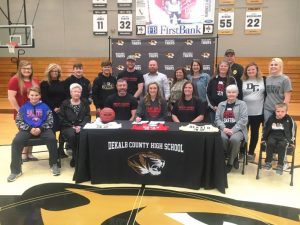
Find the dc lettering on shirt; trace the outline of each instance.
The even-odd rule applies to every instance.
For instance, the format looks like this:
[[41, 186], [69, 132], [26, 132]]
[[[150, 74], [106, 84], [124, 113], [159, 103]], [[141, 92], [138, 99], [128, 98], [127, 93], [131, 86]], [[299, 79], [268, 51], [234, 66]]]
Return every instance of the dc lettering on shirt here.
[[225, 86], [223, 81], [219, 81], [217, 85], [217, 95], [219, 96], [223, 96], [224, 94]]
[[254, 92], [258, 92], [259, 90], [259, 85], [256, 85], [252, 83], [247, 83], [246, 89], [248, 90], [252, 90]]

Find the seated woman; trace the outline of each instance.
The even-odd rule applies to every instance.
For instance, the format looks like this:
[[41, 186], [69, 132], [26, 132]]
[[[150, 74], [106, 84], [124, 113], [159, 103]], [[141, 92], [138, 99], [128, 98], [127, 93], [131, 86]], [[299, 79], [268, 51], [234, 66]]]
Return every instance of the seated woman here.
[[240, 148], [241, 141], [244, 140], [247, 142], [248, 135], [247, 134], [247, 127], [248, 119], [247, 106], [245, 102], [237, 99], [238, 93], [238, 89], [237, 85], [229, 85], [226, 89], [227, 100], [221, 102], [218, 106], [216, 113], [216, 117], [215, 122], [216, 126], [220, 129], [223, 142], [224, 149], [226, 154], [228, 155], [228, 159], [226, 169], [227, 173], [231, 172], [233, 164], [236, 169], [239, 169], [238, 155]]
[[20, 108], [16, 118], [16, 123], [19, 130], [12, 142], [11, 152], [11, 159], [12, 159], [10, 167], [11, 173], [7, 179], [8, 182], [12, 182], [22, 175], [21, 164], [21, 159], [22, 149], [27, 146], [27, 142], [30, 138], [39, 136], [41, 138], [46, 140], [47, 146], [49, 153], [49, 162], [52, 172], [54, 176], [60, 175], [60, 170], [57, 164], [58, 155], [57, 154], [57, 144], [55, 136], [51, 129], [53, 125], [53, 117], [52, 112], [48, 106], [44, 103], [40, 101], [41, 97], [40, 87], [31, 87], [28, 91], [28, 95], [29, 101], [27, 102]]
[[194, 87], [192, 83], [192, 81], [187, 81], [183, 86], [182, 91], [182, 95], [180, 99], [175, 103], [173, 108], [172, 111], [172, 120], [175, 122], [201, 122], [204, 118], [205, 111], [206, 109], [205, 105], [199, 98], [195, 97], [194, 91]]
[[156, 82], [151, 82], [148, 86], [146, 95], [139, 103], [137, 110], [137, 114], [136, 121], [139, 122], [142, 120], [163, 121], [165, 121], [167, 117], [167, 105], [166, 101], [162, 98], [160, 93], [159, 86]]
[[75, 135], [80, 133], [82, 127], [87, 123], [91, 121], [90, 109], [89, 102], [84, 99], [81, 99], [82, 88], [80, 84], [74, 83], [70, 85], [70, 92], [71, 98], [63, 101], [60, 107], [59, 114], [58, 113], [61, 123], [61, 131], [63, 135], [67, 140], [67, 141], [71, 147], [73, 153], [72, 158], [70, 164], [71, 168], [75, 166], [76, 151], [78, 143], [78, 141]]

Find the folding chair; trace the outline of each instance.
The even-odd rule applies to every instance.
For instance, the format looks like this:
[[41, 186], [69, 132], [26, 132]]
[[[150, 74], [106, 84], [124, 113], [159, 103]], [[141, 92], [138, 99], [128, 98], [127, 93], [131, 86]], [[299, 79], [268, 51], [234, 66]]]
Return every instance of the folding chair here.
[[[45, 140], [39, 137], [30, 137], [32, 138], [28, 139], [27, 144], [27, 146], [33, 146], [46, 145], [46, 144]], [[58, 153], [58, 166], [61, 167], [61, 160], [59, 152]], [[32, 153], [37, 153], [48, 152], [48, 150], [40, 150], [42, 151], [36, 151]]]
[[[287, 148], [287, 152], [286, 155], [291, 157], [291, 160], [288, 160], [289, 157], [286, 157], [287, 161], [284, 162], [290, 164], [291, 164], [289, 173], [291, 174], [290, 186], [293, 186], [294, 168], [295, 155], [296, 143], [296, 139], [295, 137], [294, 143], [289, 145]], [[262, 160], [266, 158], [267, 157], [263, 157], [263, 152], [266, 152], [267, 150], [267, 146], [265, 143], [261, 143], [259, 154], [258, 164], [257, 171], [256, 179], [259, 179], [260, 173], [261, 168], [262, 170]], [[297, 130], [297, 126], [295, 122], [294, 121], [295, 132], [295, 136], [296, 138]], [[272, 160], [275, 161], [279, 161], [277, 160]], [[277, 154], [276, 152], [273, 154]]]

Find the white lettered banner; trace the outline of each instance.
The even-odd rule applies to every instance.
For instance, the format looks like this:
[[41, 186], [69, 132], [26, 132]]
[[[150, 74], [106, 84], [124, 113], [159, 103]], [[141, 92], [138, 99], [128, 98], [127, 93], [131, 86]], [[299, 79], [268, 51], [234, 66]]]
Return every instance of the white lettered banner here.
[[261, 33], [262, 25], [262, 12], [261, 8], [248, 8], [246, 12], [245, 27], [245, 34], [259, 34]]
[[234, 9], [232, 8], [221, 8], [219, 9], [218, 20], [218, 34], [233, 34], [234, 26]]
[[107, 7], [107, 0], [92, 0], [93, 7]]
[[132, 10], [119, 10], [118, 13], [118, 34], [121, 35], [132, 35]]
[[105, 10], [94, 10], [93, 13], [93, 34], [96, 35], [107, 35], [108, 30], [107, 29], [107, 11]]

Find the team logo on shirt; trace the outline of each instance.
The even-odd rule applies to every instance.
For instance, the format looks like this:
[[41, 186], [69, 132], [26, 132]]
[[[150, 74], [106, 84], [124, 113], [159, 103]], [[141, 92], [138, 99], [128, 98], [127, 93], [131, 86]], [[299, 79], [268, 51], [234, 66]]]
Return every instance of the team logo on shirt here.
[[283, 124], [281, 123], [272, 123], [272, 130], [284, 130]]
[[259, 85], [256, 85], [252, 83], [247, 83], [246, 86], [247, 91], [248, 90], [253, 90], [251, 91], [255, 92], [259, 91]]
[[162, 159], [159, 155], [152, 152], [140, 152], [128, 158], [128, 164], [134, 171], [140, 175], [144, 175], [149, 174], [149, 175], [156, 176], [160, 175], [165, 165], [165, 160]]
[[225, 85], [223, 81], [219, 81], [217, 85], [217, 91], [216, 89], [217, 93], [218, 96], [223, 96], [224, 94], [225, 89]]

